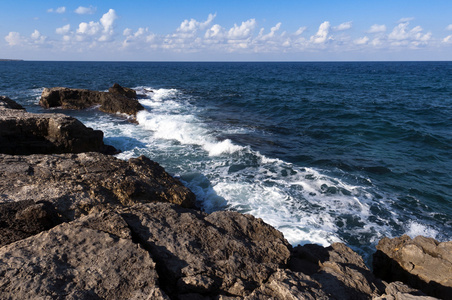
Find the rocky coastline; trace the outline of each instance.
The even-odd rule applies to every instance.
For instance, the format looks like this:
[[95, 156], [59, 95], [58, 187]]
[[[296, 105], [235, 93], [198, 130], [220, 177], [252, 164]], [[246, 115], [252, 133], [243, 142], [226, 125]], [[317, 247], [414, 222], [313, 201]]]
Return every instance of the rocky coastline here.
[[[102, 132], [87, 128], [77, 120], [61, 114], [31, 114], [7, 97], [0, 97], [0, 299], [436, 299], [452, 299], [452, 242], [441, 242], [421, 236], [412, 239], [407, 236], [382, 239], [377, 246], [371, 271], [360, 256], [342, 243], [335, 243], [328, 247], [309, 245], [292, 247], [280, 232], [257, 218], [235, 212], [221, 211], [208, 214], [197, 209], [195, 195], [178, 180], [170, 175], [157, 163], [144, 156], [123, 161], [109, 155], [118, 152], [112, 147], [104, 144]], [[83, 108], [101, 104], [101, 110], [111, 113], [119, 112], [135, 115], [140, 109], [132, 90], [115, 85], [107, 92], [62, 88], [45, 89], [40, 104], [46, 107]], [[117, 110], [132, 106], [134, 109]]]

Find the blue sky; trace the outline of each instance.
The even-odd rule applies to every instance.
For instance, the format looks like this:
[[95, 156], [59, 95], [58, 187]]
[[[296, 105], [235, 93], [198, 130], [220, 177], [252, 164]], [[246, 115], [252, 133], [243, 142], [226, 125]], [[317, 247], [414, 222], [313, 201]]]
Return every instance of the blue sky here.
[[29, 60], [75, 60], [208, 61], [320, 61], [355, 60], [452, 60], [452, 0], [375, 1], [367, 0], [339, 1], [281, 1], [271, 0], [249, 1], [166, 1], [162, 0], [102, 1], [24, 0], [8, 1], [0, 0], [0, 58], [17, 58]]

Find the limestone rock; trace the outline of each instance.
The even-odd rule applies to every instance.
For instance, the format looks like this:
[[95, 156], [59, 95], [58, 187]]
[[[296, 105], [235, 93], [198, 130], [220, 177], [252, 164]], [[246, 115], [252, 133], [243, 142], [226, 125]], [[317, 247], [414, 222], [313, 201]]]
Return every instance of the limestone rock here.
[[63, 87], [46, 88], [43, 90], [39, 104], [46, 108], [57, 107], [61, 107], [65, 109], [83, 109], [97, 105], [100, 105], [99, 110], [109, 113], [122, 113], [135, 116], [137, 112], [144, 109], [140, 103], [136, 99], [136, 92], [130, 89], [115, 84], [110, 90], [109, 92], [102, 92], [83, 89], [74, 89]]
[[[104, 145], [102, 131], [94, 130], [83, 125], [80, 121], [62, 114], [39, 114], [29, 113], [21, 109], [11, 109], [5, 108], [0, 110], [0, 153], [19, 155], [25, 155], [39, 153], [45, 154], [56, 153], [76, 153], [92, 151], [110, 153], [117, 151], [111, 146]], [[14, 104], [4, 101], [0, 100], [0, 103], [4, 103], [8, 107], [14, 107]]]
[[193, 193], [176, 179], [171, 176], [158, 164], [145, 157], [141, 157], [124, 161], [111, 156], [90, 152], [92, 153], [45, 155], [15, 156], [0, 154], [0, 202], [6, 202], [30, 200], [34, 202], [45, 201], [50, 202], [62, 216], [71, 220], [85, 214], [117, 206], [129, 206], [139, 202], [165, 201], [182, 205], [188, 207], [194, 207], [196, 198]]
[[5, 96], [0, 96], [0, 110], [5, 109], [18, 109], [23, 110], [24, 108], [19, 104], [9, 98]]
[[310, 244], [294, 248], [289, 267], [292, 271], [299, 272], [308, 275], [322, 286], [323, 291], [335, 299], [370, 299], [379, 295], [384, 291], [384, 286], [382, 282], [373, 275], [371, 271], [367, 268], [361, 256], [360, 256], [342, 243], [334, 243], [330, 246], [325, 248], [321, 246]]
[[233, 296], [242, 297], [248, 295], [256, 288], [263, 284], [280, 267], [284, 266], [288, 260], [290, 254], [289, 245], [281, 233], [262, 221], [251, 216], [232, 212], [216, 212], [209, 215], [204, 213], [164, 203], [156, 203], [135, 206], [127, 209], [121, 214], [131, 228], [132, 233], [151, 254], [158, 266], [162, 287], [170, 297], [180, 297], [177, 299], [202, 299], [202, 297]]
[[445, 299], [450, 299], [452, 292], [452, 241], [440, 243], [434, 239], [418, 236], [413, 239], [406, 235], [392, 239], [384, 238], [377, 244], [377, 251], [374, 255], [373, 264], [375, 274], [383, 279], [387, 281], [402, 281], [410, 286], [421, 290], [429, 295]]
[[379, 297], [374, 298], [373, 300], [434, 300], [439, 298], [430, 297], [426, 295], [420, 291], [412, 288], [406, 285], [401, 282], [392, 282], [386, 286], [385, 294]]
[[[109, 232], [103, 231], [101, 227], [108, 227], [108, 223], [103, 226], [96, 226], [100, 229], [93, 229], [85, 224], [90, 221], [83, 218], [76, 221], [59, 225], [50, 230], [0, 248], [0, 294], [2, 299], [169, 299], [159, 287], [155, 264], [148, 252], [135, 243], [129, 238], [123, 238]], [[114, 213], [109, 213], [111, 218], [104, 218], [105, 222], [114, 218]], [[103, 222], [100, 218], [98, 225]]]

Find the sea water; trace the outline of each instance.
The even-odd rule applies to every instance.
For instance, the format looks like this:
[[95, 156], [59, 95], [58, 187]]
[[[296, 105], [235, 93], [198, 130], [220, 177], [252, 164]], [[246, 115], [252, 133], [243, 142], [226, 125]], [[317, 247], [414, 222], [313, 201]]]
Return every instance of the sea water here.
[[191, 189], [197, 196], [198, 205], [205, 211], [232, 210], [255, 215], [281, 231], [292, 245], [311, 243], [328, 245], [334, 242], [343, 242], [367, 257], [373, 252], [379, 239], [407, 234], [411, 236], [424, 235], [441, 240], [452, 240], [452, 62], [442, 62], [229, 63], [137, 62], [0, 62], [0, 95], [9, 96], [33, 112], [47, 112], [38, 106], [40, 95], [44, 87], [63, 86], [105, 91], [116, 82], [135, 89], [145, 110], [137, 114], [138, 125], [132, 123], [123, 115], [105, 114], [94, 108], [82, 111], [52, 109], [51, 112], [62, 112], [78, 118], [86, 125], [104, 132], [105, 142], [123, 151], [117, 157], [124, 159], [145, 155], [159, 163]]

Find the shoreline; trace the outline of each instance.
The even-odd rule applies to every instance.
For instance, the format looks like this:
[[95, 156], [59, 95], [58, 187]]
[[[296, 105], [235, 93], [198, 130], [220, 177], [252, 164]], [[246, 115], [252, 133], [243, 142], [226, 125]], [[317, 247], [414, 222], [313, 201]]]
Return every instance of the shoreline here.
[[[38, 275], [47, 283], [35, 291], [41, 296], [51, 293], [70, 293], [72, 297], [87, 298], [94, 295], [106, 299], [118, 295], [142, 295], [138, 299], [151, 295], [161, 299], [189, 298], [197, 295], [214, 299], [257, 299], [286, 296], [324, 298], [349, 298], [376, 299], [390, 293], [402, 293], [422, 297], [419, 291], [384, 281], [370, 272], [360, 257], [344, 244], [336, 243], [328, 247], [309, 245], [292, 248], [277, 230], [250, 215], [223, 211], [209, 214], [172, 204], [161, 203], [189, 199], [188, 207], [195, 207], [190, 192], [155, 163], [144, 157], [123, 162], [110, 156], [82, 151], [79, 155], [68, 149], [68, 154], [1, 155], [3, 176], [11, 181], [3, 183], [1, 205], [13, 216], [7, 232], [23, 231], [23, 222], [36, 221], [37, 232], [1, 247], [0, 254], [7, 262], [5, 266], [13, 269], [25, 258], [15, 247], [30, 249], [41, 268], [53, 270]], [[404, 237], [384, 241], [380, 247], [380, 260], [390, 270], [396, 270], [398, 263], [390, 264], [405, 249], [430, 247], [421, 256], [425, 258], [435, 248], [437, 252], [452, 246], [451, 242], [439, 243], [431, 239], [411, 239]], [[26, 272], [35, 272], [29, 263], [18, 278], [7, 277], [10, 282], [0, 281], [0, 291], [11, 293], [12, 297], [20, 298], [20, 281], [27, 280]], [[11, 122], [12, 115], [25, 113], [19, 107], [11, 108], [12, 103], [5, 100], [7, 108], [0, 108], [1, 121]], [[55, 262], [45, 251], [39, 251], [42, 245], [50, 249], [61, 249], [60, 256], [66, 256], [66, 263]], [[148, 281], [140, 286], [136, 280], [145, 280], [136, 275], [143, 271], [141, 263], [130, 261], [135, 256], [147, 267]], [[57, 277], [73, 290], [57, 291], [50, 283]], [[99, 283], [108, 280], [119, 280], [118, 285], [110, 289]], [[111, 249], [124, 253], [117, 265], [112, 257]], [[103, 253], [101, 265], [88, 265], [98, 253]], [[97, 267], [108, 271], [107, 278], [99, 273], [87, 276]], [[91, 278], [82, 284], [75, 283], [82, 274]], [[60, 237], [66, 237], [66, 243], [54, 243]], [[119, 284], [125, 279], [131, 283], [125, 288]], [[79, 264], [75, 263], [77, 257], [88, 257]], [[431, 293], [430, 286], [418, 285]], [[52, 114], [50, 121], [62, 117]], [[406, 272], [398, 270], [402, 279]], [[43, 118], [33, 116], [37, 123]], [[106, 241], [106, 246], [95, 246]], [[126, 265], [130, 272], [123, 272]], [[32, 128], [30, 120], [26, 128]], [[125, 251], [119, 244], [127, 246]], [[45, 139], [56, 141], [55, 137]], [[445, 293], [451, 288], [445, 286]], [[81, 241], [81, 236], [89, 237]], [[380, 276], [388, 276], [381, 271]], [[396, 254], [390, 252], [397, 248]]]

